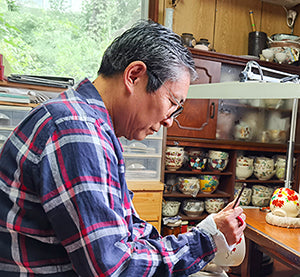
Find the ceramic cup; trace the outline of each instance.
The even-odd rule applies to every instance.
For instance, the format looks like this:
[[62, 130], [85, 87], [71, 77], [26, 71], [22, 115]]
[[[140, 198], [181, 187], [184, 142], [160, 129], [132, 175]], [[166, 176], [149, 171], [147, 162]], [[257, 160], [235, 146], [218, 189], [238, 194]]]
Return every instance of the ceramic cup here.
[[270, 202], [270, 206], [271, 212], [275, 215], [283, 217], [297, 217], [300, 213], [300, 201], [299, 194], [295, 191], [291, 189], [287, 188], [279, 188], [275, 190], [273, 194]]
[[212, 262], [220, 266], [239, 266], [243, 261], [245, 257], [246, 252], [245, 239], [243, 234], [240, 240], [234, 247], [231, 251], [217, 251], [215, 257]]
[[252, 165], [250, 166], [241, 166], [237, 165], [236, 168], [236, 175], [237, 179], [244, 180], [248, 178], [252, 175], [254, 169]]
[[165, 163], [167, 170], [171, 171], [175, 171], [182, 167], [184, 158], [184, 148], [182, 147], [167, 147], [166, 150], [165, 159]]
[[226, 202], [224, 199], [225, 198], [207, 198], [205, 201], [205, 209], [209, 214], [213, 213], [217, 213], [218, 212], [225, 206]]
[[[252, 190], [253, 189], [245, 187], [243, 191], [240, 200], [240, 205], [245, 206], [249, 205], [251, 201], [252, 194]], [[239, 184], [239, 183], [235, 185], [234, 196], [236, 198], [241, 189], [242, 184]]]
[[219, 184], [219, 176], [213, 175], [201, 175], [199, 178], [200, 187], [200, 191], [204, 193], [213, 193], [217, 188]]
[[191, 199], [187, 200], [186, 199], [183, 203], [183, 210], [185, 214], [191, 217], [195, 217], [199, 216], [203, 213], [204, 209], [204, 201], [197, 200]]
[[189, 194], [195, 197], [198, 193], [200, 188], [199, 181], [199, 179], [195, 177], [187, 177], [185, 178], [179, 178], [179, 181], [177, 185], [179, 190], [184, 194]]
[[177, 215], [181, 204], [181, 202], [177, 201], [163, 201], [162, 204], [162, 215], [167, 217], [171, 217]]

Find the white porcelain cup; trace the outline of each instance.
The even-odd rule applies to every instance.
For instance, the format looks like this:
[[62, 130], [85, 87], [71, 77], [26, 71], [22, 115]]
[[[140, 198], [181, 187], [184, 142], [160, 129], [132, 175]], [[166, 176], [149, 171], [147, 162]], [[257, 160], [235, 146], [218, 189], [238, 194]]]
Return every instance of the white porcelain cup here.
[[243, 234], [240, 240], [234, 247], [231, 251], [217, 251], [215, 257], [212, 262], [220, 266], [238, 266], [243, 262], [246, 252], [246, 248], [244, 235]]

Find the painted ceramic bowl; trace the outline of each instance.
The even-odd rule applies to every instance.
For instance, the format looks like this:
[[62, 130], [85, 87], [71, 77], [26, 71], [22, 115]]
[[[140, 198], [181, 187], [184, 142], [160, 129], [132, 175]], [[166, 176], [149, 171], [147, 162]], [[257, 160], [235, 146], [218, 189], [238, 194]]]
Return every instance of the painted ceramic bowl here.
[[[243, 190], [240, 200], [240, 205], [244, 206], [248, 206], [250, 204], [252, 195], [252, 189], [247, 187]], [[241, 185], [243, 184], [237, 184], [235, 187], [234, 193], [234, 197], [237, 197], [240, 190], [241, 190]]]
[[190, 148], [186, 150], [187, 155], [190, 157], [207, 157], [207, 153], [205, 151], [198, 148]]
[[212, 159], [227, 159], [229, 158], [229, 154], [227, 152], [214, 150], [210, 150], [208, 154], [208, 157]]
[[199, 177], [200, 187], [200, 191], [203, 193], [213, 193], [217, 188], [219, 184], [219, 176], [213, 175], [202, 175]]
[[253, 158], [242, 156], [240, 156], [238, 157], [236, 162], [237, 166], [253, 166], [254, 160]]
[[195, 198], [200, 189], [199, 179], [195, 177], [188, 177], [184, 178], [179, 178], [178, 189], [184, 194], [188, 194], [194, 196]]
[[255, 170], [272, 171], [274, 170], [274, 164], [275, 164], [273, 159], [265, 157], [256, 157], [254, 163], [254, 168]]
[[228, 163], [228, 159], [217, 159], [209, 158], [208, 161], [208, 167], [213, 171], [223, 171], [226, 167]]
[[285, 217], [297, 217], [300, 213], [300, 201], [299, 194], [295, 191], [291, 189], [287, 188], [279, 188], [274, 191], [274, 192], [270, 201], [270, 206], [271, 212], [275, 215]]
[[252, 194], [252, 198], [251, 201], [253, 206], [260, 207], [267, 207], [269, 206], [270, 198], [271, 197], [265, 197], [253, 196]]
[[184, 158], [184, 148], [182, 147], [168, 147], [166, 148], [165, 159], [165, 165], [168, 171], [175, 171], [182, 167]]
[[258, 197], [262, 197], [271, 198], [272, 195], [274, 191], [275, 190], [271, 187], [270, 187], [263, 185], [253, 185], [252, 188], [252, 192], [253, 196]]
[[185, 214], [191, 217], [195, 217], [199, 216], [203, 213], [204, 209], [204, 201], [197, 200], [191, 199], [189, 200], [185, 200], [183, 203], [183, 210]]
[[253, 173], [254, 168], [253, 167], [252, 165], [247, 165], [249, 166], [236, 166], [236, 173], [235, 171], [237, 179], [244, 180], [250, 177]]
[[254, 168], [254, 175], [258, 178], [256, 179], [263, 180], [268, 180], [270, 179], [275, 175], [276, 171], [277, 170], [258, 169]]
[[163, 201], [162, 204], [162, 215], [168, 217], [176, 216], [178, 214], [181, 203], [182, 202], [176, 201]]
[[224, 198], [207, 198], [205, 201], [205, 209], [209, 214], [214, 213], [216, 213], [220, 211], [225, 206], [226, 202]]
[[189, 167], [194, 171], [200, 171], [204, 170], [207, 162], [207, 158], [206, 158], [199, 156], [190, 156], [189, 159]]

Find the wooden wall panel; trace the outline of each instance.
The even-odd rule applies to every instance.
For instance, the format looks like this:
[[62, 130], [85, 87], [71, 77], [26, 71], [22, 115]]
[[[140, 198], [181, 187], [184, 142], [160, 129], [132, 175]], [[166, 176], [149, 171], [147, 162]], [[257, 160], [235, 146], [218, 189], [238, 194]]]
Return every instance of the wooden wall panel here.
[[[269, 4], [264, 2], [262, 8], [262, 30], [268, 34], [268, 36], [270, 36], [276, 33], [285, 33], [290, 34], [291, 30], [288, 26], [286, 20], [286, 12], [284, 8], [282, 6]], [[295, 23], [300, 23], [299, 14], [297, 19]], [[300, 31], [300, 27], [298, 30]], [[299, 25], [295, 24], [297, 25], [295, 27]]]
[[[286, 13], [283, 7], [258, 0], [176, 0], [176, 7], [174, 8], [173, 25], [173, 31], [180, 35], [184, 32], [193, 33], [197, 41], [201, 38], [206, 38], [211, 42], [213, 47], [217, 52], [235, 55], [248, 55], [248, 34], [252, 31], [249, 16], [249, 10], [253, 10], [255, 19], [256, 30], [266, 32], [269, 37], [275, 33], [291, 33], [291, 29], [286, 25]], [[171, 7], [172, 0], [160, 0], [160, 14], [159, 18], [164, 15], [164, 11], [165, 7]], [[300, 4], [295, 9], [298, 13], [298, 17], [295, 24], [294, 35], [300, 35]], [[158, 21], [163, 24], [163, 18]]]
[[251, 27], [249, 14], [249, 10], [253, 10], [257, 31], [260, 31], [259, 27], [261, 19], [261, 8], [262, 4], [260, 0], [247, 0], [243, 1], [239, 0], [217, 0], [217, 8], [215, 28], [215, 43], [214, 47], [217, 52], [235, 55], [248, 55], [248, 34], [252, 31]]
[[[177, 5], [174, 9], [173, 24], [173, 29], [176, 33], [180, 35], [183, 33], [192, 33], [198, 42], [201, 38], [207, 38], [212, 44], [213, 38], [214, 27], [215, 17], [215, 0], [181, 0], [177, 1]], [[170, 1], [166, 0], [167, 2], [167, 7], [171, 7]]]

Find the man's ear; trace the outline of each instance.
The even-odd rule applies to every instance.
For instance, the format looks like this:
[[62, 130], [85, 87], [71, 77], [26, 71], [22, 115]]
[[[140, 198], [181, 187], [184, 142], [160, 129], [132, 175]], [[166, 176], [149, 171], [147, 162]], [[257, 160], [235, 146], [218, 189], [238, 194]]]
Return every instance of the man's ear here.
[[149, 75], [147, 75], [147, 67], [144, 62], [140, 61], [134, 61], [128, 65], [124, 71], [123, 77], [124, 83], [127, 89], [127, 90], [132, 91], [132, 90], [135, 86], [139, 85], [139, 82]]

